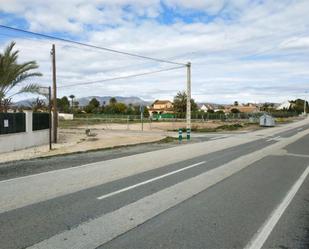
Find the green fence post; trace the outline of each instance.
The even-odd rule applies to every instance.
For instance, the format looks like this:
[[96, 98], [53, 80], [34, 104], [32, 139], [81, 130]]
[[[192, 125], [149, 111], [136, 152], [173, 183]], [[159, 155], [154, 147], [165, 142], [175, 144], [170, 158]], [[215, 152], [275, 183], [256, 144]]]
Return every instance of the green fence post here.
[[180, 144], [182, 141], [182, 130], [180, 127], [178, 130], [178, 140]]
[[190, 136], [191, 130], [189, 127], [186, 131], [187, 133], [187, 140], [190, 140]]

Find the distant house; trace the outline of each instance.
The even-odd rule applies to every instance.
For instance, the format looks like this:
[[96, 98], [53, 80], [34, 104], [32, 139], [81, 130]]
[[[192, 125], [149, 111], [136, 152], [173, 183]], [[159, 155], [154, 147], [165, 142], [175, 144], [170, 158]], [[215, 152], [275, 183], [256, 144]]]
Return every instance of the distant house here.
[[248, 104], [250, 105], [244, 105], [246, 106], [242, 105], [238, 106], [231, 105], [233, 106], [227, 106], [225, 109], [225, 113], [231, 113], [232, 108], [233, 109], [236, 109], [240, 111], [238, 112], [245, 113], [256, 113], [260, 111], [258, 106], [254, 104]]
[[286, 101], [282, 103], [275, 109], [278, 110], [288, 110], [291, 106], [292, 104], [288, 101]]
[[200, 108], [200, 110], [206, 112], [210, 110], [214, 110], [214, 107], [212, 105], [208, 104], [203, 104]]
[[173, 113], [173, 103], [171, 101], [167, 100], [156, 100], [148, 110], [149, 110], [149, 115], [152, 116], [154, 114], [162, 114]]

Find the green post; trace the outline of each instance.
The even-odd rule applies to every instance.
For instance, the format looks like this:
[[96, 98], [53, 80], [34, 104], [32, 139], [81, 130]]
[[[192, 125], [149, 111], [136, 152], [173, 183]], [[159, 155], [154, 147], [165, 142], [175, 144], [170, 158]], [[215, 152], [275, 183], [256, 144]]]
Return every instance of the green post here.
[[187, 140], [190, 140], [190, 137], [191, 129], [188, 128], [187, 131]]
[[179, 128], [178, 133], [178, 140], [180, 144], [182, 140], [182, 130], [183, 129]]

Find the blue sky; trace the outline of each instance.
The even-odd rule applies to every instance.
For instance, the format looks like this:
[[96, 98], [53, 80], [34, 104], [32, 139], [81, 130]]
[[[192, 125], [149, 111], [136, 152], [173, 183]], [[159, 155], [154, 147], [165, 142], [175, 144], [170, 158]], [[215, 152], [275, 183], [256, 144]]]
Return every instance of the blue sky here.
[[[250, 0], [160, 0], [56, 0], [52, 1], [28, 0], [2, 0], [0, 7], [0, 24], [81, 41], [101, 46], [154, 57], [170, 59], [180, 62], [192, 61], [192, 93], [194, 98], [201, 102], [231, 103], [236, 100], [240, 102], [261, 102], [268, 101], [281, 102], [286, 100], [304, 96], [309, 87], [309, 18], [307, 12], [309, 8], [309, 0], [272, 0], [266, 1]], [[170, 99], [180, 90], [185, 90], [185, 69], [132, 79], [109, 82], [71, 88], [64, 86], [77, 82], [92, 81], [167, 68], [171, 66], [163, 63], [158, 63], [85, 48], [56, 41], [57, 55], [58, 81], [60, 95], [73, 94], [78, 97], [93, 95], [111, 95], [138, 96], [148, 100], [161, 98]], [[20, 51], [20, 61], [36, 60], [44, 76], [36, 81], [44, 85], [50, 85], [50, 59], [49, 54], [52, 41], [0, 29], [0, 46], [2, 50], [11, 40], [15, 40]]]

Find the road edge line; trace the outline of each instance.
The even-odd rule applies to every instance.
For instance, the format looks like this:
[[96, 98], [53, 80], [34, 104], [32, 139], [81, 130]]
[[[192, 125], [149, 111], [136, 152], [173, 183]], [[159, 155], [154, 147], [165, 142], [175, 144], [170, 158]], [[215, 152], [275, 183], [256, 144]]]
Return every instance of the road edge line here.
[[273, 210], [271, 214], [253, 237], [249, 242], [244, 248], [245, 249], [261, 249], [271, 233], [289, 205], [295, 196], [305, 180], [309, 173], [309, 166], [307, 166], [307, 167], [301, 175], [293, 185], [292, 187], [279, 205]]

